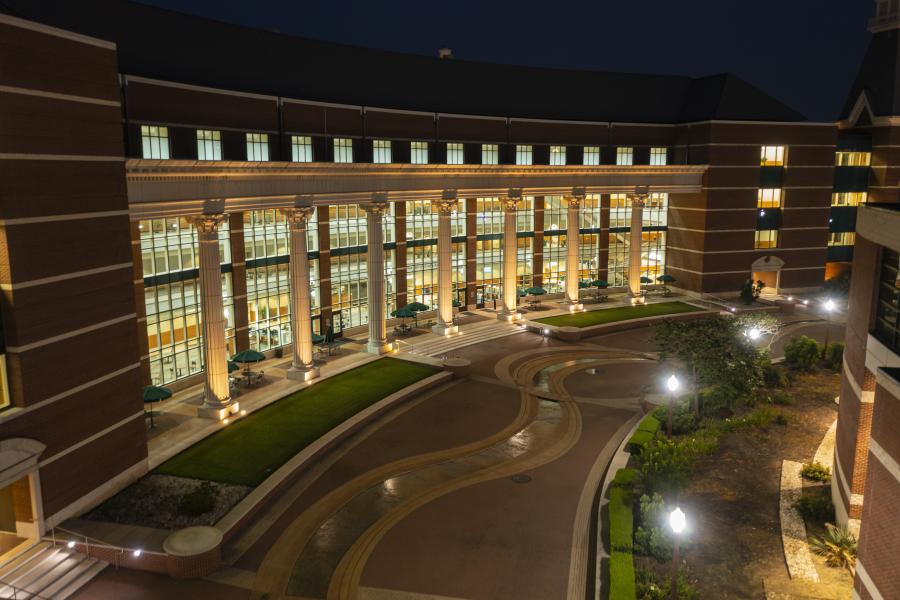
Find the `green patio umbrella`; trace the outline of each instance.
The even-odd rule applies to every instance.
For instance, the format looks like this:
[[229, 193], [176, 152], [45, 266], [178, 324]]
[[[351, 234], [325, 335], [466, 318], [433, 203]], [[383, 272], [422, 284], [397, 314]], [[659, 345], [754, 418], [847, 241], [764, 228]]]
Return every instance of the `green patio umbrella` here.
[[591, 282], [587, 281], [579, 281], [578, 285], [579, 289], [585, 289], [591, 287]]
[[319, 344], [324, 342], [326, 338], [322, 335], [314, 333], [313, 331], [311, 338], [313, 344]]
[[325, 342], [328, 344], [333, 344], [335, 341], [334, 329], [332, 325], [329, 325], [326, 331], [325, 336]]
[[607, 288], [609, 287], [609, 283], [607, 281], [598, 279], [591, 282], [592, 287], [603, 288]]
[[265, 360], [265, 355], [255, 350], [248, 349], [240, 352], [233, 356], [231, 360], [237, 363], [243, 364], [259, 362]]
[[421, 312], [431, 310], [431, 307], [423, 303], [415, 301], [403, 307], [415, 312]]
[[172, 396], [172, 392], [169, 388], [157, 386], [145, 386], [143, 389], [143, 402], [150, 405], [150, 409], [149, 413], [150, 417], [150, 424], [151, 428], [155, 428], [153, 408], [152, 406], [153, 402], [161, 401], [169, 398]]
[[526, 291], [521, 289], [517, 289], [517, 297], [524, 297], [528, 295]]
[[667, 283], [671, 283], [676, 281], [676, 278], [672, 276], [667, 274], [664, 274], [656, 278], [659, 282]]
[[461, 304], [458, 299], [453, 299], [452, 302], [452, 306], [453, 308], [457, 308], [461, 307]]
[[525, 290], [526, 294], [535, 296], [544, 295], [547, 293], [545, 289], [537, 286], [533, 286]]
[[229, 360], [227, 363], [228, 369], [228, 373], [231, 373], [235, 371], [240, 369], [240, 368], [238, 364], [234, 362]]
[[411, 309], [407, 306], [397, 309], [391, 312], [391, 316], [402, 318], [411, 318], [415, 317], [416, 313]]
[[640, 279], [640, 283], [643, 284], [652, 284], [653, 280], [648, 277], [642, 276]]

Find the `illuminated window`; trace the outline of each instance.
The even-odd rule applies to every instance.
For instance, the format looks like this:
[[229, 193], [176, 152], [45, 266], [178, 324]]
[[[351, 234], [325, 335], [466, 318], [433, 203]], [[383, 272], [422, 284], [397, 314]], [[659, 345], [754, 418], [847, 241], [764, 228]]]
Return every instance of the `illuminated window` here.
[[352, 140], [348, 138], [336, 138], [333, 140], [334, 156], [334, 163], [353, 163], [353, 147]]
[[196, 130], [197, 140], [198, 160], [222, 160], [221, 147], [221, 135], [220, 131], [206, 130]]
[[855, 232], [829, 232], [828, 246], [852, 246], [855, 242]]
[[533, 147], [530, 145], [516, 145], [516, 165], [533, 165]]
[[291, 136], [292, 158], [293, 162], [312, 162], [313, 158], [312, 149], [312, 141], [310, 136]]
[[609, 225], [610, 229], [617, 228], [626, 228], [630, 227], [631, 215], [631, 201], [626, 194], [610, 194], [610, 221]]
[[373, 140], [373, 163], [392, 163], [392, 150], [391, 141], [387, 140]]
[[411, 164], [428, 164], [429, 153], [428, 152], [428, 143], [421, 141], [411, 142]]
[[566, 164], [566, 150], [565, 146], [550, 146], [550, 165], [557, 166], [561, 166]]
[[148, 159], [170, 159], [168, 132], [168, 128], [159, 126], [141, 125], [141, 133], [143, 153], [143, 158]]
[[256, 133], [246, 133], [247, 161], [261, 162], [268, 161], [269, 159], [268, 134]]
[[832, 194], [832, 199], [831, 206], [857, 206], [866, 203], [867, 199], [867, 192], [837, 192]]
[[499, 154], [498, 145], [494, 144], [482, 144], [481, 157], [481, 164], [486, 165], [497, 165], [498, 163]]
[[596, 166], [600, 164], [600, 148], [597, 146], [585, 146], [583, 154], [583, 164], [589, 166]]
[[780, 208], [782, 205], [782, 190], [779, 188], [775, 189], [758, 189], [758, 208]]
[[762, 146], [761, 151], [760, 166], [783, 166], [785, 163], [785, 146]]
[[629, 147], [617, 147], [616, 165], [627, 166], [633, 165], [633, 148]]
[[768, 248], [776, 248], [778, 241], [778, 230], [757, 230], [755, 233], [755, 248], [759, 249]]
[[870, 166], [871, 162], [871, 152], [852, 152], [848, 151], [842, 152], [836, 152], [836, 166], [853, 167], [863, 167]]
[[667, 164], [667, 148], [663, 147], [652, 147], [650, 153], [650, 165], [655, 166], [663, 166]]
[[447, 143], [447, 165], [460, 165], [464, 164], [464, 145], [461, 143]]

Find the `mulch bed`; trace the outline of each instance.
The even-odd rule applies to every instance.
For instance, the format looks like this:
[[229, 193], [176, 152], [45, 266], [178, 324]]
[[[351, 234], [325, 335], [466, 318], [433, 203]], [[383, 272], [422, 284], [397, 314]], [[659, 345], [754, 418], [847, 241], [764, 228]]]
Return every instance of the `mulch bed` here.
[[[815, 374], [799, 375], [786, 391], [795, 404], [777, 407], [790, 419], [787, 425], [772, 424], [766, 429], [732, 433], [722, 438], [719, 449], [713, 454], [698, 461], [690, 485], [681, 498], [681, 504], [691, 521], [690, 546], [682, 553], [702, 598], [763, 598], [763, 580], [782, 584], [789, 582], [782, 549], [778, 508], [781, 465], [783, 459], [806, 462], [811, 460], [826, 431], [837, 417], [837, 406], [833, 401], [839, 390], [840, 375], [830, 371], [823, 371]], [[836, 586], [850, 579], [834, 568], [822, 581], [829, 584], [833, 575]], [[668, 569], [669, 565], [658, 565], [657, 570]]]

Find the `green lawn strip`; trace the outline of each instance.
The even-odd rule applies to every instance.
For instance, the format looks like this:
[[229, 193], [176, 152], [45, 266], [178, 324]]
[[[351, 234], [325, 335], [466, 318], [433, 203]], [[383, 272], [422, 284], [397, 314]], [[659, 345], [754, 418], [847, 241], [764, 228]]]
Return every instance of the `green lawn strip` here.
[[627, 446], [629, 452], [634, 453], [640, 453], [643, 449], [654, 437], [656, 433], [661, 427], [660, 421], [650, 414], [643, 419], [633, 435], [629, 440]]
[[648, 317], [701, 311], [705, 309], [681, 302], [664, 302], [660, 303], [602, 309], [560, 315], [536, 320], [535, 322], [561, 327], [566, 326], [582, 328], [597, 325]]
[[616, 474], [609, 492], [610, 500], [608, 504], [610, 533], [610, 599], [635, 599], [635, 575], [632, 552], [633, 546], [633, 485], [636, 479], [636, 473], [631, 469], [620, 469]]
[[237, 421], [185, 450], [158, 467], [156, 473], [234, 484], [256, 486], [292, 457], [330, 430], [372, 404], [414, 383], [438, 372], [435, 367], [391, 358], [383, 358], [323, 380], [290, 395]]

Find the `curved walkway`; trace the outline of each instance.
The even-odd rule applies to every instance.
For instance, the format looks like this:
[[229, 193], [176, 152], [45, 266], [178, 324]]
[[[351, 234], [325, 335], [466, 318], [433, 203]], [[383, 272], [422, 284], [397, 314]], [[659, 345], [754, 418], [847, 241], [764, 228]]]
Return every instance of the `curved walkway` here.
[[[255, 597], [357, 598], [363, 585], [413, 590], [420, 586], [397, 586], [398, 581], [379, 582], [386, 570], [380, 566], [384, 560], [382, 541], [391, 546], [394, 531], [453, 495], [459, 507], [459, 494], [482, 490], [482, 486], [544, 467], [570, 453], [582, 440], [583, 412], [611, 411], [609, 406], [581, 406], [565, 391], [564, 379], [589, 367], [612, 362], [645, 361], [644, 357], [568, 345], [555, 348], [533, 348], [506, 354], [496, 362], [494, 370], [500, 384], [519, 388], [519, 410], [514, 420], [491, 436], [460, 446], [407, 457], [365, 472], [323, 496], [285, 528], [263, 559], [254, 583]], [[578, 460], [591, 487], [585, 500], [585, 478], [578, 478], [578, 493], [566, 501], [574, 504], [577, 513], [587, 515], [596, 485], [606, 463], [598, 464], [597, 443], [590, 443], [591, 461]], [[606, 429], [624, 424], [636, 406], [625, 400], [609, 417]], [[571, 562], [584, 564], [572, 574], [586, 581], [587, 554], [572, 547]], [[570, 522], [569, 533], [586, 547], [587, 522], [580, 528]], [[396, 552], [389, 552], [394, 566], [388, 572], [399, 575]], [[404, 573], [426, 575], [436, 571], [411, 569]], [[431, 530], [440, 526], [440, 516], [429, 522]], [[418, 527], [419, 535], [428, 534], [429, 527]], [[421, 556], [407, 548], [406, 557]], [[507, 597], [491, 593], [482, 597]], [[509, 597], [528, 597], [518, 593]]]

